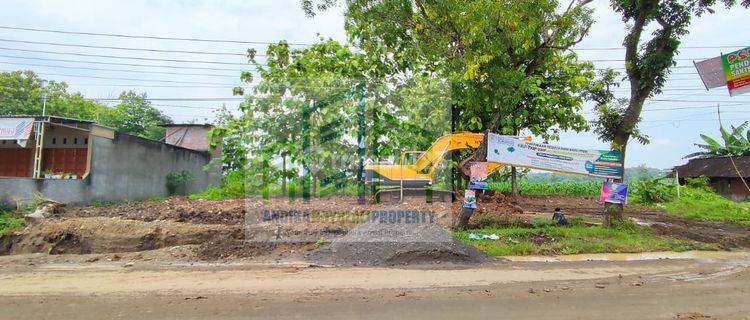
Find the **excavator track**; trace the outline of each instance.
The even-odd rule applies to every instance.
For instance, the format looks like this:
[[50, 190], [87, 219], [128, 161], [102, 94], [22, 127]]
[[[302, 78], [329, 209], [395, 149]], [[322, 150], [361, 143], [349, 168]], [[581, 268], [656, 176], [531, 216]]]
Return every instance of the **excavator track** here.
[[400, 188], [388, 188], [379, 190], [376, 192], [373, 199], [375, 203], [397, 203], [405, 201], [423, 201], [427, 203], [440, 202], [450, 202], [454, 201], [454, 195], [452, 191], [436, 189], [418, 188], [403, 188], [403, 194]]

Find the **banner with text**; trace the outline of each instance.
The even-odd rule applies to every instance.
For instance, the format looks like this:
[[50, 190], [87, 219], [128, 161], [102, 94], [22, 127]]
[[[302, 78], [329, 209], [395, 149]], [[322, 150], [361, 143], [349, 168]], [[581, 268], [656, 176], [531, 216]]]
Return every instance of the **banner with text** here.
[[732, 96], [750, 92], [750, 47], [721, 56], [726, 79], [727, 87], [731, 97]]
[[0, 140], [24, 140], [28, 139], [32, 131], [33, 127], [34, 119], [32, 118], [0, 118]]
[[602, 150], [588, 150], [562, 147], [547, 144], [527, 142], [516, 137], [499, 135], [490, 133], [488, 141], [488, 161], [501, 163], [521, 167], [544, 170], [606, 178], [622, 178], [623, 170], [621, 163], [622, 155], [620, 151]]
[[601, 188], [600, 197], [600, 202], [605, 202], [621, 204], [627, 204], [627, 199], [628, 189], [627, 184], [604, 181]]

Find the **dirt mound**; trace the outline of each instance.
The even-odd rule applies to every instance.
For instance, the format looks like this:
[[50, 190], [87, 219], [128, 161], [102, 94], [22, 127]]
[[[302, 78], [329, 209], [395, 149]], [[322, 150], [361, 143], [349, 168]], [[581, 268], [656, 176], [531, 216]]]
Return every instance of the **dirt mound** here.
[[245, 241], [241, 239], [236, 239], [232, 237], [223, 236], [217, 237], [202, 244], [196, 250], [197, 257], [202, 260], [212, 261], [217, 260], [224, 260], [238, 258], [246, 258], [268, 254], [276, 248], [276, 244], [269, 242], [255, 242]]
[[443, 228], [433, 223], [389, 223], [367, 222], [359, 225], [344, 236], [335, 240], [328, 245], [314, 250], [306, 259], [312, 263], [328, 265], [395, 265], [449, 263], [478, 263], [486, 261], [487, 257], [480, 251], [455, 239]]
[[164, 221], [157, 221], [147, 222], [115, 218], [96, 217], [92, 218], [56, 219], [45, 219], [41, 224], [28, 227], [19, 232], [3, 237], [0, 254], [41, 253], [57, 254], [72, 253], [77, 254], [127, 252], [150, 250], [170, 246], [193, 244], [200, 244], [221, 235], [237, 237], [242, 237], [243, 233], [240, 228], [218, 225], [202, 225]]
[[181, 197], [173, 197], [162, 200], [135, 202], [128, 202], [104, 206], [74, 207], [66, 208], [56, 216], [71, 218], [98, 217], [119, 217], [125, 219], [137, 220], [149, 222], [159, 220], [170, 220], [180, 222], [185, 222], [209, 224], [228, 224], [235, 225], [242, 224], [245, 218], [245, 213], [248, 206], [248, 201], [244, 199], [236, 199], [212, 201], [208, 200], [191, 200]]

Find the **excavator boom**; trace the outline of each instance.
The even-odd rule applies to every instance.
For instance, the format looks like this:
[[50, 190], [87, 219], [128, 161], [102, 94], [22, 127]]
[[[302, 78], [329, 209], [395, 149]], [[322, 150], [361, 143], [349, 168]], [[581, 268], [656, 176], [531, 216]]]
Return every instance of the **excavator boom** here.
[[[417, 191], [422, 190], [433, 182], [436, 169], [444, 157], [446, 152], [468, 148], [477, 149], [484, 138], [484, 133], [459, 132], [445, 135], [439, 138], [418, 158], [414, 164], [369, 164], [365, 166], [365, 183], [404, 188], [413, 191]], [[490, 163], [488, 169], [492, 171], [504, 165], [497, 163]]]

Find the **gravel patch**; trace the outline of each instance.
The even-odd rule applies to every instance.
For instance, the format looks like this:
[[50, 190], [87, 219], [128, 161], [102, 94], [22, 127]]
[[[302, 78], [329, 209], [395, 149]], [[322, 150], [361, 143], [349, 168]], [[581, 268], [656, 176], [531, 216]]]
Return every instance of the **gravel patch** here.
[[488, 258], [485, 254], [473, 247], [453, 238], [446, 230], [434, 223], [392, 223], [375, 221], [363, 223], [357, 226], [344, 236], [333, 240], [330, 244], [316, 249], [307, 256], [307, 260], [312, 263], [324, 265], [375, 266], [385, 266], [451, 263], [458, 264], [469, 264], [485, 262]]

